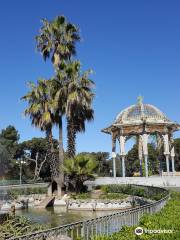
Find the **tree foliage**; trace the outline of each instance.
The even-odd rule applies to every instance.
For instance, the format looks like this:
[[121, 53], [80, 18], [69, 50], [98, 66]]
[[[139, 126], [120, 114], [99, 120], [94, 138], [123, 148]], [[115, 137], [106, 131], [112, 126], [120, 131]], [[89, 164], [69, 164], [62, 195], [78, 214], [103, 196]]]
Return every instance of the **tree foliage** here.
[[[47, 155], [49, 148], [48, 142], [47, 138], [32, 138], [31, 140], [25, 141], [21, 143], [22, 149], [23, 149], [23, 153], [22, 157], [27, 161], [28, 165], [26, 170], [24, 170], [26, 175], [32, 178], [37, 178], [34, 175], [36, 168], [36, 167], [39, 168], [43, 162], [43, 165], [40, 170], [38, 177], [45, 179], [51, 178], [50, 177], [50, 163], [51, 159], [50, 159], [49, 155]], [[54, 149], [56, 154], [57, 154], [58, 150], [58, 141], [54, 139], [52, 139]], [[38, 162], [38, 166], [37, 167], [36, 165], [36, 161], [28, 161], [28, 159], [32, 159], [36, 160], [37, 158]], [[44, 161], [45, 159], [46, 157], [46, 161]]]
[[14, 126], [11, 125], [7, 126], [4, 130], [3, 128], [0, 134], [0, 143], [4, 146], [11, 156], [13, 158], [16, 152], [19, 139], [20, 139], [20, 136], [18, 132]]
[[10, 156], [7, 150], [4, 145], [0, 144], [0, 178], [4, 176], [9, 170], [11, 165], [10, 164]]
[[175, 169], [176, 171], [180, 171], [180, 138], [176, 138], [178, 139], [175, 139], [174, 143], [175, 151]]
[[14, 166], [14, 161], [13, 161], [16, 157], [18, 153], [18, 142], [20, 138], [20, 136], [18, 132], [14, 126], [10, 125], [3, 129], [2, 130], [0, 134], [0, 176], [3, 176], [8, 174], [13, 170]]
[[[135, 172], [136, 173], [140, 171], [140, 165], [139, 161], [138, 148], [137, 144], [134, 144], [133, 148], [130, 150], [129, 151], [126, 158], [126, 172], [127, 176], [133, 176]], [[158, 157], [157, 151], [154, 145], [152, 144], [148, 144], [148, 163], [149, 175], [156, 174], [158, 174], [159, 170], [159, 166]], [[143, 170], [143, 174], [145, 177], [144, 160], [142, 164]]]
[[102, 152], [98, 151], [100, 152], [82, 152], [82, 154], [88, 154], [95, 158], [97, 165], [95, 169], [95, 173], [99, 175], [100, 176], [108, 176], [110, 172], [111, 166], [109, 159], [109, 153], [107, 152]]

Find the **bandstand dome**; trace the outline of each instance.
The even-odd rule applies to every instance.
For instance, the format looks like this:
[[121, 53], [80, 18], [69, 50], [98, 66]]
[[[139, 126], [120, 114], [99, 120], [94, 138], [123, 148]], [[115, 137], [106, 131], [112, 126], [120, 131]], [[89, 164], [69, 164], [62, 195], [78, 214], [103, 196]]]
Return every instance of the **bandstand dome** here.
[[116, 117], [112, 124], [105, 128], [100, 131], [111, 135], [112, 143], [113, 172], [114, 178], [116, 175], [116, 140], [118, 140], [120, 147], [120, 154], [122, 161], [122, 176], [125, 177], [125, 159], [126, 153], [125, 144], [127, 140], [133, 136], [136, 136], [136, 141], [138, 145], [138, 149], [140, 164], [140, 176], [142, 176], [142, 166], [143, 158], [144, 156], [146, 177], [148, 176], [148, 139], [150, 135], [156, 136], [157, 144], [158, 148], [163, 150], [166, 161], [167, 175], [170, 175], [169, 160], [170, 156], [172, 160], [172, 173], [175, 174], [174, 159], [175, 154], [174, 147], [173, 132], [180, 130], [180, 125], [176, 122], [172, 121], [167, 118], [165, 114], [156, 107], [150, 104], [143, 104], [141, 95], [138, 99], [137, 104], [130, 106], [119, 113]]
[[148, 127], [146, 128], [150, 133], [157, 132], [161, 133], [166, 132], [173, 132], [179, 130], [180, 130], [180, 125], [177, 123], [168, 119], [166, 115], [163, 112], [153, 105], [149, 104], [144, 104], [141, 98], [137, 103], [126, 108], [119, 113], [111, 125], [101, 130], [105, 133], [111, 134], [118, 129], [120, 130], [124, 129], [124, 133], [127, 132], [127, 134], [133, 134], [137, 132], [138, 133], [145, 130], [144, 126]]
[[146, 120], [146, 122], [154, 122], [155, 120], [156, 124], [158, 122], [170, 122], [164, 113], [160, 111], [157, 107], [154, 106], [149, 104], [145, 104], [141, 103], [141, 104], [132, 105], [129, 107], [120, 112], [117, 116], [115, 120], [115, 123], [132, 123]]

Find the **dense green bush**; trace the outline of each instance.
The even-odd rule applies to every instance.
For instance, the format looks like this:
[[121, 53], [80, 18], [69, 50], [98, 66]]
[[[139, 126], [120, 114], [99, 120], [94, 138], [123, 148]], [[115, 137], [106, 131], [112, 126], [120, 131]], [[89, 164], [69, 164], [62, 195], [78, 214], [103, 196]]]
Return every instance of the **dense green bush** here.
[[80, 194], [73, 193], [71, 194], [71, 198], [76, 199], [90, 199], [91, 197], [90, 198], [90, 193], [88, 192], [86, 193], [78, 193]]
[[112, 185], [105, 185], [101, 187], [102, 191], [106, 193], [121, 193], [131, 195], [138, 196], [146, 198], [149, 198], [153, 200], [159, 200], [164, 197], [165, 197], [167, 193], [166, 190], [159, 188], [149, 187], [134, 185], [121, 185], [116, 184]]
[[47, 192], [47, 187], [35, 187], [33, 188], [27, 188], [15, 189], [11, 189], [7, 191], [7, 194], [11, 197], [9, 198], [15, 199], [20, 195], [24, 195], [39, 194], [46, 194]]
[[171, 198], [164, 208], [159, 212], [155, 214], [151, 215], [147, 214], [142, 217], [138, 226], [142, 227], [143, 229], [154, 230], [173, 230], [173, 233], [160, 233], [152, 234], [144, 233], [138, 237], [135, 233], [135, 229], [137, 226], [130, 227], [124, 226], [121, 230], [121, 231], [113, 234], [109, 236], [105, 236], [103, 235], [92, 238], [94, 240], [176, 240], [180, 239], [180, 220], [179, 222], [180, 216], [180, 193], [176, 192], [172, 193]]
[[122, 193], [105, 193], [99, 196], [100, 199], [105, 199], [114, 200], [112, 199], [120, 200], [125, 198], [129, 195]]

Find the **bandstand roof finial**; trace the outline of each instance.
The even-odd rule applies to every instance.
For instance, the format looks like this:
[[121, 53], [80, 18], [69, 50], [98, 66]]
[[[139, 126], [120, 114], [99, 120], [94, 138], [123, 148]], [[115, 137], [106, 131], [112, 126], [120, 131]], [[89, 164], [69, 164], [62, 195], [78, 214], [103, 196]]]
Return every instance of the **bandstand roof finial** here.
[[142, 105], [143, 103], [143, 96], [141, 95], [140, 94], [137, 98], [137, 103], [138, 105]]

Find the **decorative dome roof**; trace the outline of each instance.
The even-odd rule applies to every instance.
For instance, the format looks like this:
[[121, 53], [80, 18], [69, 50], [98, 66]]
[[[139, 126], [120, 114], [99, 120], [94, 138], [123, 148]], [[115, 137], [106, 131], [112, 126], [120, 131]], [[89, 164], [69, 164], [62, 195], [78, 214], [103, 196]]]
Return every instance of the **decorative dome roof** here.
[[141, 95], [138, 99], [138, 100], [137, 104], [131, 106], [125, 109], [118, 114], [114, 122], [109, 126], [103, 129], [102, 128], [102, 132], [110, 134], [114, 133], [115, 135], [120, 134], [120, 132], [125, 135], [128, 136], [135, 134], [140, 134], [146, 131], [149, 133], [156, 133], [158, 132], [163, 134], [167, 132], [167, 131], [171, 132], [171, 133], [175, 131], [180, 130], [180, 125], [177, 123], [169, 120], [163, 112], [162, 112], [156, 107], [152, 105], [148, 104], [143, 104]]
[[148, 104], [143, 104], [142, 102], [138, 102], [136, 105], [132, 105], [119, 113], [116, 118], [115, 120], [115, 124], [122, 123], [131, 123], [139, 121], [156, 122], [170, 122], [163, 112], [162, 114], [162, 112], [159, 109], [152, 105]]

